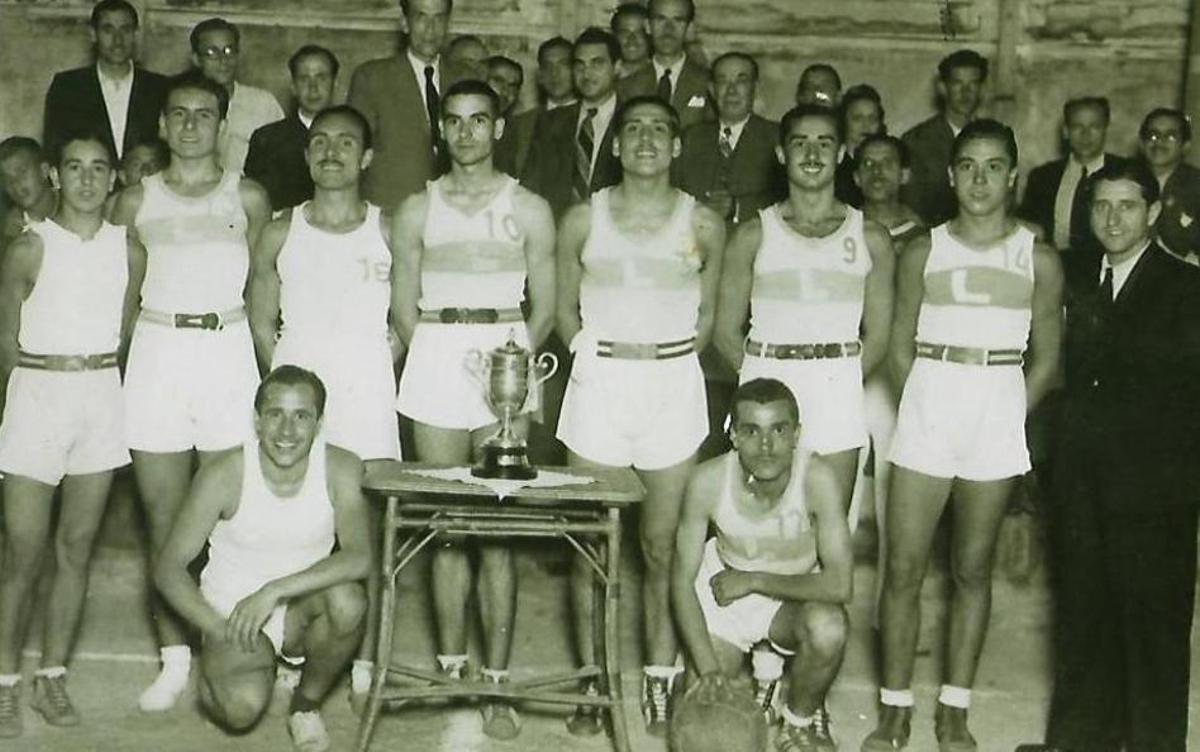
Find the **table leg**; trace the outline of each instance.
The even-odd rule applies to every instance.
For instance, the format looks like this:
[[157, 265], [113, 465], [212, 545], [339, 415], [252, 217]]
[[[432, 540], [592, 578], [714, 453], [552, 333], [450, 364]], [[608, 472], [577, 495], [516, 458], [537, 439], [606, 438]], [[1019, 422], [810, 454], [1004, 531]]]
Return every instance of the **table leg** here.
[[379, 562], [382, 590], [380, 601], [379, 629], [372, 682], [363, 716], [360, 720], [357, 748], [358, 752], [368, 752], [374, 727], [378, 720], [388, 676], [388, 670], [391, 660], [397, 586], [395, 574], [392, 569], [394, 563], [396, 539], [396, 521], [398, 497], [389, 495], [384, 519], [383, 538]]
[[620, 560], [621, 520], [619, 510], [611, 507], [608, 511], [606, 570], [609, 578], [605, 586], [604, 665], [609, 693], [612, 703], [610, 715], [612, 721], [613, 741], [616, 752], [631, 752], [621, 678], [620, 645], [621, 622], [619, 605], [620, 595]]

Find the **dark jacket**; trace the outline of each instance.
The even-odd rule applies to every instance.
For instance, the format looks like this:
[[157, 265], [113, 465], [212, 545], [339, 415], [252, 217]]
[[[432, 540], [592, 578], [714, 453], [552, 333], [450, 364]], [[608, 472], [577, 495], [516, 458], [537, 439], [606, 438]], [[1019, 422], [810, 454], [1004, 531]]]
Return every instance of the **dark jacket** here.
[[[710, 73], [708, 68], [693, 61], [686, 57], [672, 93], [671, 103], [680, 117], [681, 130], [685, 131], [697, 123], [715, 120], [716, 115], [709, 99], [708, 86], [710, 79]], [[636, 96], [655, 95], [657, 91], [658, 82], [653, 64], [648, 65], [618, 82], [619, 98], [624, 101]]]
[[99, 129], [106, 137], [108, 145], [114, 155], [121, 154], [139, 142], [158, 136], [159, 120], [165, 99], [168, 82], [167, 77], [143, 69], [135, 65], [125, 132], [121, 149], [117, 148], [111, 129], [96, 66], [91, 66], [59, 72], [54, 77], [46, 94], [42, 143], [47, 155], [54, 155], [66, 136], [81, 126]]
[[244, 174], [260, 183], [267, 191], [274, 211], [296, 206], [312, 198], [314, 187], [309, 167], [304, 156], [308, 130], [298, 116], [294, 114], [286, 118], [258, 128], [251, 136], [244, 170]]
[[909, 151], [911, 168], [910, 179], [901, 189], [901, 200], [919, 214], [927, 226], [934, 227], [952, 218], [957, 213], [957, 200], [950, 185], [947, 171], [950, 161], [955, 135], [944, 115], [938, 113], [913, 127], [903, 134], [902, 139]]
[[684, 132], [681, 156], [673, 162], [675, 182], [678, 187], [703, 201], [709, 192], [723, 185], [734, 198], [737, 221], [744, 221], [755, 216], [759, 210], [780, 200], [787, 195], [786, 177], [775, 155], [775, 146], [778, 142], [778, 124], [752, 114], [742, 131], [728, 165], [724, 165], [719, 146], [720, 125], [716, 121], [696, 124]]
[[[576, 166], [576, 131], [581, 105], [577, 103], [547, 112], [538, 128], [537, 137], [531, 147], [520, 178], [522, 185], [545, 199], [550, 205], [556, 219], [561, 217], [572, 203], [572, 187]], [[615, 114], [602, 137], [591, 176], [590, 191], [614, 185], [620, 181], [621, 171], [619, 160], [611, 153], [616, 121]]]

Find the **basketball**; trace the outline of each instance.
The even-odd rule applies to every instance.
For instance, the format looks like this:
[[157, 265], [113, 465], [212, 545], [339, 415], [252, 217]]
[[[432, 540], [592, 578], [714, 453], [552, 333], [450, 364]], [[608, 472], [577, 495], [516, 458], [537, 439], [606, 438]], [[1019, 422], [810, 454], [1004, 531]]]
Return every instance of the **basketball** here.
[[761, 752], [767, 749], [767, 724], [760, 707], [755, 703], [752, 694], [738, 688], [732, 699], [722, 702], [702, 701], [693, 696], [682, 696], [677, 699], [670, 725], [670, 752]]

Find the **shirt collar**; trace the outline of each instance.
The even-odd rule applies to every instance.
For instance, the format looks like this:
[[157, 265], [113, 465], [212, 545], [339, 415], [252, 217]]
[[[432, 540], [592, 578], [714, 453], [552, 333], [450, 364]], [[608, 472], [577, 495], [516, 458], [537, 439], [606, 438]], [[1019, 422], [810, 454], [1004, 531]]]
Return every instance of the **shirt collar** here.
[[417, 76], [418, 83], [424, 85], [424, 71], [427, 66], [433, 66], [435, 81], [439, 78], [440, 68], [440, 56], [436, 57], [431, 61], [425, 61], [416, 56], [412, 53], [411, 49], [406, 49], [406, 56], [409, 62]]
[[298, 118], [304, 126], [306, 130], [311, 129], [312, 124], [314, 118], [304, 115], [301, 111], [297, 110], [297, 116]]
[[1136, 253], [1115, 265], [1111, 263], [1108, 254], [1103, 254], [1101, 261], [1101, 280], [1109, 268], [1112, 268], [1114, 276], [1128, 273], [1142, 256], [1149, 247], [1152, 241], [1148, 238], [1140, 249]]
[[727, 126], [730, 130], [730, 140], [736, 146], [744, 129], [750, 118], [749, 113], [746, 117], [735, 123], [718, 122], [718, 134], [722, 134]]
[[1094, 174], [1104, 166], [1105, 156], [1103, 152], [1088, 164], [1081, 164], [1073, 153], [1069, 157], [1069, 162], [1077, 168], [1085, 169], [1088, 175]]
[[116, 85], [124, 85], [131, 82], [134, 70], [134, 64], [131, 59], [127, 65], [126, 73], [122, 76], [118, 78], [113, 78], [106, 75], [97, 62], [96, 69], [99, 80], [103, 83], [108, 83]]
[[652, 60], [655, 73], [655, 78], [658, 79], [662, 77], [663, 72], [669, 69], [671, 73], [672, 80], [676, 80], [679, 75], [686, 59], [686, 54], [682, 54], [668, 65], [661, 65], [656, 58]]
[[580, 121], [585, 116], [588, 109], [592, 107], [597, 107], [597, 120], [604, 121], [610, 120], [616, 110], [616, 95], [613, 91], [606, 100], [598, 105], [590, 105], [581, 101], [579, 102], [580, 108]]

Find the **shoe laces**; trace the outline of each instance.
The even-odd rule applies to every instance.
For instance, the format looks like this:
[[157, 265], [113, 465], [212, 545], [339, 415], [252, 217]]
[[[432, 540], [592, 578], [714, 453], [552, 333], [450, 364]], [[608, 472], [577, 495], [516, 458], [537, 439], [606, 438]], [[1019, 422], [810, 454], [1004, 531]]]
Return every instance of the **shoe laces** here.
[[777, 740], [777, 752], [802, 752], [815, 749], [815, 738], [817, 731], [814, 726], [798, 726], [785, 722]]
[[327, 733], [322, 719], [318, 711], [308, 711], [306, 712], [295, 712], [290, 715], [289, 724], [293, 737], [300, 740], [306, 740], [324, 737]]
[[10, 720], [16, 717], [18, 713], [19, 702], [19, 698], [16, 686], [10, 687], [0, 687], [0, 720]]
[[65, 714], [73, 711], [72, 703], [66, 691], [65, 682], [62, 677], [39, 677], [43, 697], [55, 714]]
[[777, 682], [773, 681], [756, 681], [755, 703], [763, 710], [768, 712], [773, 705]]
[[669, 694], [669, 687], [668, 680], [664, 678], [648, 677], [645, 684], [643, 703], [652, 717], [651, 720], [660, 721], [665, 721], [667, 717]]
[[824, 739], [832, 740], [831, 725], [831, 720], [829, 712], [826, 706], [823, 704], [814, 711], [813, 720], [813, 729], [818, 736]]

